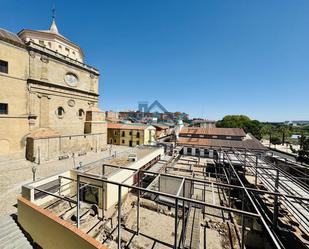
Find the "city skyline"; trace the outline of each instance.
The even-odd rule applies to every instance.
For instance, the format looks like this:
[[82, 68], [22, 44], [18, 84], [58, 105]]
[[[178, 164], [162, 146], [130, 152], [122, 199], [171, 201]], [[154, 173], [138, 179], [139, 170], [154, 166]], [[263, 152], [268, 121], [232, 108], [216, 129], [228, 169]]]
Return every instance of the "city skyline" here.
[[182, 111], [190, 114], [190, 117], [201, 117], [218, 120], [227, 114], [243, 114], [262, 121], [308, 120], [306, 111], [309, 101], [307, 97], [309, 74], [308, 70], [309, 40], [307, 29], [309, 22], [308, 12], [309, 3], [305, 1], [261, 1], [257, 2], [237, 1], [194, 1], [189, 3], [185, 1], [155, 1], [146, 3], [142, 1], [107, 1], [93, 2], [91, 6], [82, 3], [53, 1], [40, 2], [26, 5], [21, 8], [18, 2], [4, 1], [2, 5], [3, 10], [0, 19], [1, 27], [16, 33], [23, 28], [38, 29], [47, 29], [50, 23], [52, 6], [56, 5], [56, 20], [60, 33], [69, 39], [81, 45], [84, 52], [86, 63], [96, 66], [101, 71], [100, 86], [100, 107], [106, 110], [112, 109], [118, 111], [126, 109], [137, 109], [138, 100], [158, 100], [170, 111]]

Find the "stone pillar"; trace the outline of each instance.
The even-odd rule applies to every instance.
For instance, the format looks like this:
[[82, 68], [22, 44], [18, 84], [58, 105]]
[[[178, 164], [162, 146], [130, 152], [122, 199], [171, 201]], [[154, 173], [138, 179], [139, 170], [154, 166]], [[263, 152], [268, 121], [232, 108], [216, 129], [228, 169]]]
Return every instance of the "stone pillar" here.
[[187, 155], [187, 147], [184, 147], [183, 150], [183, 154], [186, 155]]
[[204, 149], [200, 149], [200, 156], [202, 157], [206, 156], [204, 154]]
[[48, 128], [49, 126], [49, 112], [50, 114], [49, 107], [49, 97], [45, 95], [41, 96], [37, 96], [40, 98], [40, 128]]
[[195, 156], [196, 152], [196, 148], [192, 148], [192, 150], [191, 155], [194, 156]]
[[213, 150], [211, 149], [209, 149], [209, 158], [213, 158]]

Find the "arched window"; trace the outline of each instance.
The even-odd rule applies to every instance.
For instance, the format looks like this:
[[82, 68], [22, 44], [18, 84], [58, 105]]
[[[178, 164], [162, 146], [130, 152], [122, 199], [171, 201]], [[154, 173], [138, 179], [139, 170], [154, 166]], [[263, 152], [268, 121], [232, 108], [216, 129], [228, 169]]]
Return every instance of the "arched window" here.
[[65, 112], [63, 107], [58, 107], [56, 111], [56, 113], [59, 118], [62, 118], [64, 116]]
[[85, 114], [84, 110], [83, 109], [79, 109], [78, 112], [78, 116], [79, 118], [83, 118]]

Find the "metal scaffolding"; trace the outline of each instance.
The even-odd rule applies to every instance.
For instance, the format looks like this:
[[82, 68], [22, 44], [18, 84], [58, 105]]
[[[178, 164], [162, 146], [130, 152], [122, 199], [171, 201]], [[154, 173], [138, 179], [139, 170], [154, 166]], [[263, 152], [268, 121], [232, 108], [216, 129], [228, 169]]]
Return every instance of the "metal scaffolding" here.
[[[143, 169], [133, 169], [121, 166], [106, 164], [96, 164], [95, 167], [102, 167], [101, 174], [90, 173], [91, 167], [76, 169], [77, 179], [67, 178], [76, 184], [76, 199], [65, 197], [37, 188], [36, 190], [74, 204], [76, 204], [76, 225], [79, 229], [81, 216], [80, 209], [81, 197], [80, 190], [87, 186], [94, 186], [103, 190], [102, 202], [104, 201], [104, 185], [109, 184], [117, 186], [118, 190], [117, 210], [118, 214], [117, 223], [117, 231], [118, 235], [117, 240], [118, 249], [122, 248], [121, 234], [123, 229], [121, 216], [122, 212], [121, 208], [122, 204], [122, 190], [126, 188], [137, 194], [136, 227], [136, 235], [140, 235], [140, 200], [143, 195], [148, 194], [165, 197], [175, 201], [173, 205], [175, 212], [174, 243], [173, 248], [185, 248], [185, 233], [188, 214], [187, 210], [191, 206], [197, 206], [205, 209], [206, 207], [219, 210], [238, 215], [241, 217], [240, 244], [241, 249], [245, 248], [245, 223], [246, 217], [257, 219], [260, 221], [274, 248], [286, 248], [277, 233], [278, 227], [278, 223], [279, 201], [283, 202], [291, 212], [304, 228], [309, 227], [309, 214], [309, 194], [308, 187], [301, 181], [268, 161], [257, 152], [245, 150], [239, 151], [232, 149], [224, 149], [220, 148], [217, 152], [219, 156], [217, 164], [215, 167], [216, 172], [212, 173], [206, 171], [206, 166], [202, 164], [203, 170], [197, 174], [190, 177], [177, 175], [177, 171], [170, 173], [176, 164], [165, 165], [165, 170], [157, 172]], [[169, 177], [177, 180], [181, 182], [177, 190], [176, 194], [167, 193], [161, 190], [154, 190], [143, 186], [144, 176], [151, 176], [159, 181], [161, 177]], [[209, 203], [204, 200], [199, 200], [192, 195], [186, 195], [186, 186], [193, 186], [200, 183], [204, 188], [204, 197], [205, 195], [205, 187], [209, 186], [212, 188], [213, 202]], [[258, 201], [257, 197], [265, 194], [273, 196], [274, 202], [274, 210], [272, 220], [268, 217]], [[131, 174], [121, 182], [112, 181], [107, 178], [106, 168], [111, 168], [118, 170], [131, 171]], [[219, 188], [227, 195], [228, 205], [215, 203], [214, 192], [215, 187]], [[236, 189], [239, 193], [241, 204], [240, 208], [233, 207], [231, 192]], [[249, 187], [244, 178], [249, 175], [254, 177], [254, 185]], [[182, 214], [182, 227], [179, 229], [179, 213], [180, 209]], [[133, 185], [125, 183], [132, 178], [138, 179]], [[214, 181], [206, 178], [212, 174], [218, 179], [218, 181]], [[266, 189], [259, 188], [259, 182], [263, 183]], [[291, 183], [295, 184], [299, 188], [299, 192], [292, 186]], [[104, 205], [102, 204], [102, 218], [104, 218]], [[94, 185], [91, 181], [100, 182]], [[253, 208], [250, 210], [246, 210], [248, 206]], [[203, 218], [205, 218], [205, 211], [203, 211]], [[195, 177], [200, 174], [203, 177]]]

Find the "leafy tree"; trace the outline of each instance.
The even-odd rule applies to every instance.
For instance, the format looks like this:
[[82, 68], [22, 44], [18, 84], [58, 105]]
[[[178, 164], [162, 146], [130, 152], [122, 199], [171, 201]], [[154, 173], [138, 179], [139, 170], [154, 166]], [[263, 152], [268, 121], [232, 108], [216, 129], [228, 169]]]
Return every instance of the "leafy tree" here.
[[217, 122], [216, 125], [217, 127], [230, 128], [241, 128], [245, 130], [245, 132], [250, 133], [258, 139], [262, 139], [262, 135], [261, 128], [262, 130], [262, 125], [259, 121], [255, 120], [252, 120], [248, 117], [244, 115], [226, 115], [223, 119]]
[[284, 145], [286, 141], [286, 137], [289, 135], [290, 131], [290, 127], [286, 125], [283, 125], [278, 128], [278, 132], [282, 135], [282, 145]]
[[250, 118], [244, 115], [226, 115], [222, 120], [218, 121], [216, 125], [217, 127], [230, 128], [244, 128], [245, 124], [251, 120]]
[[290, 147], [293, 152], [298, 154], [296, 160], [302, 163], [302, 164], [304, 163], [309, 164], [309, 137], [306, 137], [303, 133], [299, 138], [299, 142], [300, 148], [299, 150], [295, 150], [291, 145]]
[[269, 147], [272, 139], [272, 136], [274, 132], [274, 127], [272, 125], [268, 124], [267, 124], [263, 126], [261, 130], [261, 133], [265, 135], [269, 135]]
[[276, 146], [277, 145], [282, 143], [280, 142], [282, 142], [280, 138], [276, 136], [273, 136], [270, 141], [270, 142]]

